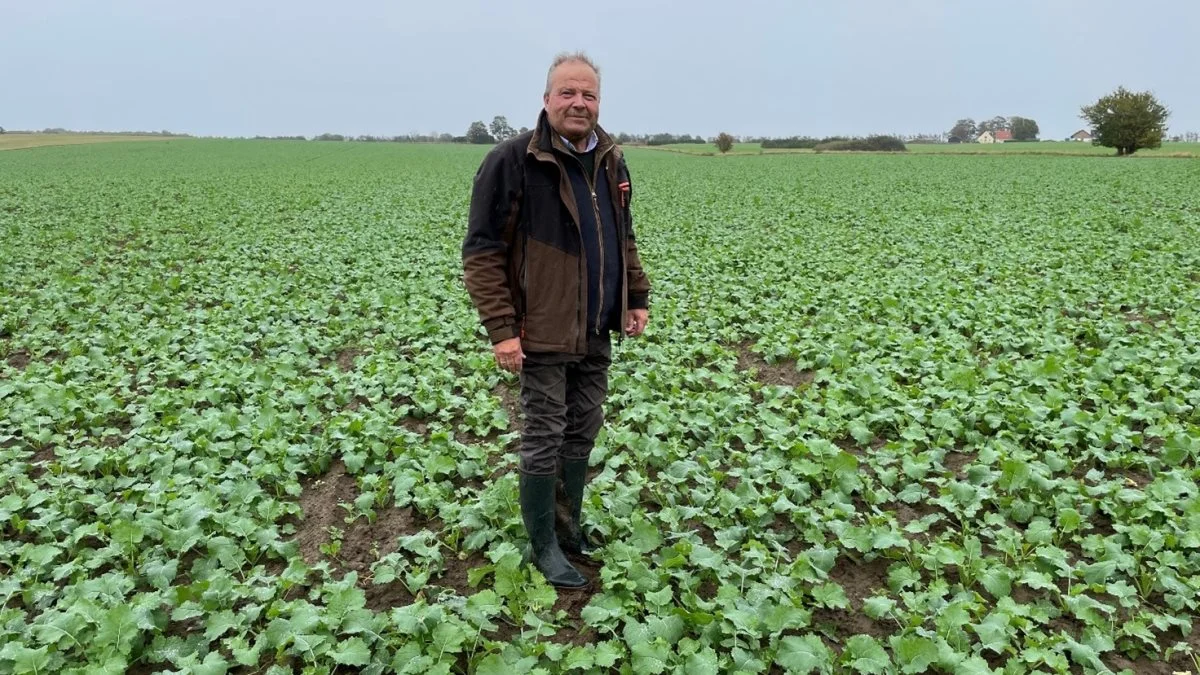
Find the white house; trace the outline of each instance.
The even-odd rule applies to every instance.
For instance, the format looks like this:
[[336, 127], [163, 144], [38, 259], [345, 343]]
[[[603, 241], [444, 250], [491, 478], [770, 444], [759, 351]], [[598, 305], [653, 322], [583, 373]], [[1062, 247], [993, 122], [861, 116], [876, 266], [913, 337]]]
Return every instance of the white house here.
[[1093, 138], [1092, 134], [1086, 130], [1079, 130], [1073, 134], [1070, 138], [1071, 141], [1083, 142], [1087, 142], [1092, 140]]
[[994, 131], [989, 130], [982, 133], [977, 137], [977, 142], [986, 144], [999, 143], [1004, 143], [1013, 140], [1012, 132], [1007, 129], [999, 129]]

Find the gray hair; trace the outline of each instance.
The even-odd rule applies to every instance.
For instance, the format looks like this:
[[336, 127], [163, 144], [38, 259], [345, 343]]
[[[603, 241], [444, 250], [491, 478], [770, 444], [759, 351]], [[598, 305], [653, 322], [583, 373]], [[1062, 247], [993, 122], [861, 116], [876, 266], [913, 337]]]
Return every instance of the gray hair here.
[[592, 69], [596, 76], [598, 89], [600, 84], [600, 73], [599, 69], [591, 59], [582, 51], [575, 52], [562, 52], [555, 57], [547, 73], [546, 81], [545, 94], [549, 94], [553, 72], [561, 65], [568, 63], [581, 63]]

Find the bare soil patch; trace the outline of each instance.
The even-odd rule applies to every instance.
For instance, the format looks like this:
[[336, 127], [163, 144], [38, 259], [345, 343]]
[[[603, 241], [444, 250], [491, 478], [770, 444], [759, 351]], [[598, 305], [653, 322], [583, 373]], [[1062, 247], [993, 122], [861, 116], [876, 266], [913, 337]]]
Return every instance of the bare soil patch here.
[[31, 466], [29, 472], [30, 478], [37, 478], [44, 474], [48, 464], [56, 459], [55, 445], [49, 445], [35, 452], [35, 453], [30, 459]]
[[334, 359], [339, 369], [343, 372], [348, 372], [354, 369], [354, 362], [357, 357], [366, 353], [365, 350], [351, 346], [340, 351], [335, 355]]
[[977, 452], [964, 452], [954, 451], [946, 454], [943, 460], [944, 466], [958, 478], [962, 478], [965, 474], [966, 467], [972, 463], [977, 457]]
[[24, 350], [19, 350], [8, 356], [6, 361], [9, 366], [19, 371], [23, 371], [27, 367], [31, 360], [30, 354]]
[[737, 367], [739, 371], [756, 373], [755, 379], [762, 384], [776, 386], [782, 385], [797, 388], [803, 388], [812, 383], [815, 374], [812, 370], [804, 369], [798, 369], [795, 360], [786, 360], [772, 364], [767, 362], [763, 357], [752, 350], [753, 345], [749, 343], [742, 343], [735, 347], [738, 354]]
[[305, 561], [311, 565], [327, 558], [320, 548], [331, 541], [330, 527], [342, 530], [340, 548], [335, 557], [329, 559], [333, 569], [343, 575], [351, 570], [357, 572], [360, 586], [366, 594], [368, 606], [375, 610], [411, 603], [413, 597], [400, 582], [378, 585], [370, 582], [371, 566], [382, 557], [397, 550], [399, 537], [411, 535], [436, 525], [411, 507], [401, 508], [390, 506], [376, 510], [377, 516], [372, 523], [361, 517], [348, 525], [344, 519], [348, 513], [338, 502], [352, 503], [358, 493], [354, 477], [348, 474], [342, 460], [336, 460], [324, 475], [308, 482], [304, 487], [300, 500], [304, 518], [297, 524], [295, 540]]

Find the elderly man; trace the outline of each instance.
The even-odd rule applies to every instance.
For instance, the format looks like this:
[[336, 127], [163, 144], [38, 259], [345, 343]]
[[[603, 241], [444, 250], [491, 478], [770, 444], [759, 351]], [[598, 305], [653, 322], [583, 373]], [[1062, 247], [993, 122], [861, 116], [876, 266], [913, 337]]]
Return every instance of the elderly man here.
[[[543, 104], [535, 129], [497, 145], [484, 159], [474, 179], [468, 227], [462, 249], [465, 284], [489, 337], [498, 367], [521, 374], [521, 406], [525, 421], [520, 451], [520, 504], [535, 567], [556, 587], [584, 587], [589, 581], [568, 561], [563, 551], [586, 556], [591, 548], [580, 519], [588, 459], [602, 422], [611, 360], [611, 332], [635, 337], [643, 333], [648, 321], [649, 282], [642, 268], [634, 238], [630, 207], [630, 176], [621, 151], [599, 125], [600, 72], [585, 54], [558, 55], [548, 71]], [[567, 516], [556, 525], [556, 487], [560, 480]]]

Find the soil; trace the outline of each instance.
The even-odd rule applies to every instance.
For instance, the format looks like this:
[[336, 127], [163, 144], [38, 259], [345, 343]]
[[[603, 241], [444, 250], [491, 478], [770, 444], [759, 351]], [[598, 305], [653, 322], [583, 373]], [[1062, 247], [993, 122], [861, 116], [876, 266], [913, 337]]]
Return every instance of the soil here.
[[695, 520], [691, 520], [682, 524], [682, 528], [693, 530], [698, 534], [705, 545], [711, 547], [715, 546], [715, 535], [712, 529], [706, 524]]
[[520, 414], [519, 391], [514, 391], [514, 387], [504, 382], [502, 382], [494, 388], [492, 393], [498, 397], [510, 420], [510, 430], [519, 432], [523, 430], [524, 422]]
[[41, 476], [45, 471], [48, 464], [56, 459], [55, 445], [48, 445], [35, 453], [29, 460], [31, 465], [29, 471], [29, 476], [35, 479]]
[[875, 560], [858, 563], [847, 558], [841, 558], [829, 574], [831, 579], [841, 586], [850, 602], [851, 609], [857, 612], [861, 610], [864, 600], [874, 595], [881, 590], [887, 592], [888, 569], [892, 561], [885, 558], [876, 558]]
[[334, 359], [339, 369], [343, 372], [348, 372], [354, 369], [354, 362], [355, 358], [366, 353], [364, 350], [351, 346], [340, 351], [335, 355]]
[[814, 378], [814, 372], [808, 369], [800, 370], [794, 360], [786, 360], [773, 364], [768, 363], [762, 356], [752, 351], [752, 343], [742, 343], [735, 348], [738, 354], [737, 367], [739, 371], [756, 371], [756, 380], [762, 384], [775, 386], [784, 385], [796, 388], [802, 388], [811, 384]]
[[948, 452], [943, 459], [943, 463], [947, 470], [951, 471], [957, 478], [962, 479], [965, 475], [966, 466], [970, 464], [977, 458], [977, 453], [973, 452], [956, 452]]
[[1153, 481], [1149, 474], [1142, 470], [1129, 468], [1123, 471], [1126, 481], [1135, 485], [1139, 489], [1143, 489]]
[[7, 359], [7, 364], [18, 371], [22, 371], [27, 367], [31, 360], [31, 356], [27, 351], [19, 350], [12, 354]]
[[332, 464], [326, 474], [306, 484], [300, 497], [303, 519], [298, 522], [295, 538], [304, 559], [310, 566], [325, 558], [319, 547], [330, 541], [329, 528], [335, 527], [343, 531], [340, 549], [336, 558], [330, 560], [332, 568], [343, 575], [351, 570], [358, 573], [359, 585], [367, 595], [367, 605], [378, 611], [393, 606], [411, 603], [413, 598], [399, 581], [380, 586], [369, 582], [371, 565], [381, 557], [398, 550], [398, 537], [411, 535], [434, 525], [410, 507], [400, 508], [389, 506], [378, 510], [374, 523], [362, 518], [348, 524], [343, 520], [348, 513], [338, 502], [352, 502], [358, 494], [354, 477], [346, 473], [345, 464], [339, 460]]

